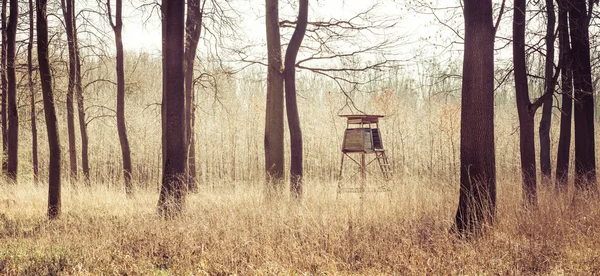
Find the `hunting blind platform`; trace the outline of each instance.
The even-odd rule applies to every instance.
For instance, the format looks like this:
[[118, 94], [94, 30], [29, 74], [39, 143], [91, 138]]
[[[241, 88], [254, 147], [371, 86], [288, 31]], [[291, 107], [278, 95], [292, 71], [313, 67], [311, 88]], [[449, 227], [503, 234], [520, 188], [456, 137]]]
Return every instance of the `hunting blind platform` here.
[[[341, 115], [339, 116], [347, 119], [347, 126], [344, 134], [340, 172], [337, 193], [349, 192], [362, 193], [370, 191], [373, 192], [389, 192], [390, 190], [388, 183], [392, 178], [392, 172], [391, 167], [383, 146], [380, 129], [378, 124], [379, 118], [383, 118], [383, 115]], [[350, 179], [360, 173], [360, 182], [357, 184], [350, 181], [344, 181], [342, 177], [344, 166], [344, 160], [346, 157], [355, 163], [359, 168], [358, 172], [354, 173]], [[376, 161], [377, 162], [384, 181], [371, 187], [367, 187], [366, 176], [368, 172], [367, 167]], [[366, 156], [373, 154], [374, 158], [367, 162]], [[356, 159], [351, 156], [360, 155]]]

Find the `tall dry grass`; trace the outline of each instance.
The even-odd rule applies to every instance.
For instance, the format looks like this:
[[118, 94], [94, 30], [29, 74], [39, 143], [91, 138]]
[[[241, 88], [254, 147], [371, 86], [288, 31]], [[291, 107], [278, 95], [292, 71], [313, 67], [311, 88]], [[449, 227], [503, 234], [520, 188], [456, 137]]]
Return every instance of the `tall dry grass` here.
[[[516, 109], [508, 93], [500, 95], [496, 109], [496, 143], [498, 178], [498, 211], [496, 224], [480, 239], [465, 243], [447, 232], [453, 221], [458, 199], [458, 168], [460, 107], [455, 82], [441, 87], [428, 86], [401, 75], [373, 85], [369, 92], [352, 94], [356, 106], [369, 113], [384, 114], [382, 138], [395, 172], [391, 193], [369, 193], [362, 202], [356, 194], [336, 194], [341, 154], [340, 150], [345, 122], [336, 116], [350, 112], [336, 86], [326, 80], [307, 75], [301, 75], [299, 102], [305, 149], [305, 197], [300, 204], [283, 197], [273, 202], [264, 202], [263, 183], [264, 74], [257, 70], [235, 77], [218, 74], [206, 88], [199, 89], [196, 133], [200, 193], [188, 195], [185, 214], [176, 220], [164, 221], [155, 215], [160, 175], [160, 61], [141, 54], [127, 62], [127, 122], [133, 156], [136, 193], [135, 198], [127, 199], [121, 183], [120, 154], [113, 113], [115, 88], [107, 82], [100, 82], [86, 89], [92, 174], [90, 187], [77, 181], [65, 182], [63, 192], [63, 218], [50, 222], [45, 217], [47, 189], [43, 182], [37, 187], [30, 180], [30, 141], [27, 122], [22, 122], [19, 185], [0, 185], [0, 274], [15, 275], [156, 274], [160, 275], [299, 274], [552, 274], [600, 274], [600, 205], [595, 199], [573, 206], [568, 197], [558, 199], [549, 188], [540, 188], [540, 204], [538, 210], [526, 211], [521, 208]], [[112, 63], [108, 62], [91, 71], [86, 81], [101, 78], [111, 79]], [[47, 159], [45, 132], [40, 128], [41, 171], [45, 174]], [[347, 165], [342, 182], [351, 183], [352, 166]], [[553, 149], [557, 142], [557, 124], [552, 129]], [[369, 180], [376, 182], [377, 171], [373, 168]], [[63, 117], [60, 130], [66, 131]], [[440, 94], [436, 91], [455, 91]]]
[[277, 202], [265, 202], [259, 188], [234, 188], [200, 192], [188, 197], [185, 214], [180, 219], [165, 221], [155, 216], [156, 192], [148, 190], [140, 191], [134, 199], [127, 199], [120, 189], [101, 187], [67, 187], [63, 192], [63, 217], [57, 221], [49, 221], [44, 217], [46, 189], [28, 184], [2, 187], [2, 210], [0, 217], [0, 274], [13, 275], [151, 274], [172, 275], [207, 274], [212, 275], [247, 274], [435, 274], [548, 274], [593, 275], [600, 272], [599, 204], [594, 199], [585, 206], [571, 207], [566, 200], [557, 200], [552, 193], [542, 192], [538, 211], [525, 211], [520, 208], [520, 196], [517, 183], [499, 182], [499, 208], [496, 225], [482, 238], [468, 243], [448, 233], [456, 206], [456, 189], [439, 182], [422, 182], [408, 178], [403, 185], [395, 187], [391, 198], [384, 195], [368, 194], [360, 210], [360, 200], [355, 195], [346, 195], [336, 200], [331, 182], [307, 180], [307, 197], [299, 204], [284, 199]]

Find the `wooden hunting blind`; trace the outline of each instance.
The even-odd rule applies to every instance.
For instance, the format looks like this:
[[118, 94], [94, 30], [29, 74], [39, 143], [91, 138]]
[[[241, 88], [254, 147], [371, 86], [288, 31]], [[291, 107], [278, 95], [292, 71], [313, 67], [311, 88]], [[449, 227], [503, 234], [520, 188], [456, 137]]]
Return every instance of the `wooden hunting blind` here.
[[[340, 181], [338, 185], [338, 194], [342, 192], [366, 192], [366, 175], [368, 172], [367, 167], [376, 161], [379, 167], [385, 182], [391, 180], [392, 176], [391, 167], [383, 146], [379, 124], [379, 119], [385, 117], [382, 115], [341, 115], [339, 116], [347, 119], [347, 126], [345, 130], [342, 148], [342, 157], [340, 171]], [[361, 179], [359, 186], [353, 186], [341, 180], [344, 167], [344, 160], [346, 157], [358, 165]], [[376, 187], [371, 191], [388, 191], [390, 190], [387, 184], [383, 184]], [[374, 158], [367, 162], [366, 155], [374, 154]], [[360, 162], [350, 155], [360, 155]]]

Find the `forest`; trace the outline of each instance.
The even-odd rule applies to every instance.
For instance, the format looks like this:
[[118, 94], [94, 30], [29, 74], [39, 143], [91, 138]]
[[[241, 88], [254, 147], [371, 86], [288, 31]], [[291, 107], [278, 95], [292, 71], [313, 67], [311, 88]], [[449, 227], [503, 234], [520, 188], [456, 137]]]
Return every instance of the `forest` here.
[[595, 0], [371, 0], [367, 1], [277, 0], [1, 0], [1, 85], [0, 114], [2, 141], [0, 188], [0, 275], [320, 275], [324, 274], [391, 275], [540, 274], [595, 275], [600, 273], [600, 203], [596, 166], [600, 56], [600, 8]]

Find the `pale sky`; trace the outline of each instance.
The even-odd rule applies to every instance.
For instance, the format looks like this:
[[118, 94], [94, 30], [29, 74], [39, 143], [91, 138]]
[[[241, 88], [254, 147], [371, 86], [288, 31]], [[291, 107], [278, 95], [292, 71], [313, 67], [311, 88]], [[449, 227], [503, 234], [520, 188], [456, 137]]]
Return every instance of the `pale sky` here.
[[[389, 31], [393, 35], [406, 36], [405, 48], [398, 51], [414, 52], [424, 48], [421, 43], [440, 34], [440, 26], [432, 26], [434, 17], [430, 15], [420, 14], [403, 7], [402, 1], [385, 0], [379, 1], [357, 1], [353, 0], [323, 1], [312, 1], [309, 5], [309, 21], [326, 21], [332, 18], [341, 19], [346, 19], [366, 9], [376, 2], [381, 2], [377, 15], [388, 16], [397, 23], [393, 31]], [[141, 50], [159, 53], [161, 45], [160, 23], [157, 13], [152, 14], [149, 20], [143, 20], [149, 16], [149, 10], [143, 13], [139, 10], [133, 8], [134, 4], [125, 0], [124, 23], [124, 47], [128, 50], [137, 51]], [[264, 10], [264, 0], [236, 0], [234, 8], [238, 14], [240, 33], [248, 43], [252, 42], [260, 45], [265, 44]], [[280, 19], [295, 20], [295, 10], [281, 0], [280, 9]], [[456, 6], [455, 0], [438, 1], [437, 5]]]

